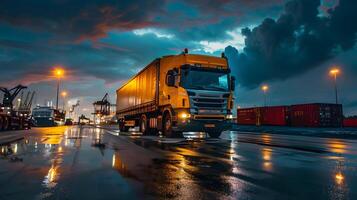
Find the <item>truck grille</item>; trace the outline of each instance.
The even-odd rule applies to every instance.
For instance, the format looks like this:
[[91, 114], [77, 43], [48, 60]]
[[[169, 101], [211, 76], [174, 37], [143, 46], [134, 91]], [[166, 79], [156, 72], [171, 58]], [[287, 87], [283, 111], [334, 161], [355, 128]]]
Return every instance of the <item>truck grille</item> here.
[[194, 98], [192, 99], [196, 102], [209, 103], [223, 103], [226, 101], [223, 99], [217, 99], [201, 98]]
[[194, 106], [198, 107], [207, 108], [220, 108], [222, 107], [222, 103], [209, 103], [211, 104], [205, 103], [194, 103]]
[[195, 114], [206, 114], [210, 115], [215, 114], [215, 115], [220, 114], [225, 114], [227, 110], [227, 98], [222, 96], [224, 96], [224, 94], [200, 94], [196, 92], [194, 96], [190, 96], [190, 104], [194, 115]]
[[206, 120], [223, 120], [226, 118], [222, 115], [217, 116], [215, 115], [203, 115], [205, 116], [200, 115], [196, 115], [195, 117], [194, 115], [194, 119], [196, 119], [201, 120], [199, 119]]

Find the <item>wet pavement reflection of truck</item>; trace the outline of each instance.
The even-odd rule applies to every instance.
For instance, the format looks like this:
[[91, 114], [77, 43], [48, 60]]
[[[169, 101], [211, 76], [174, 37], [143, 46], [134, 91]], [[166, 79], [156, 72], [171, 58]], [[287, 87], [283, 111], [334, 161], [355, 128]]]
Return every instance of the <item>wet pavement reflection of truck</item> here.
[[354, 199], [357, 194], [354, 189], [357, 185], [357, 143], [353, 140], [348, 140], [294, 136], [224, 132], [221, 139], [176, 139], [119, 133], [115, 130], [106, 130], [90, 127], [54, 127], [50, 128], [34, 128], [23, 140], [0, 147], [0, 199], [114, 199], [118, 198], [129, 199], [254, 199]]

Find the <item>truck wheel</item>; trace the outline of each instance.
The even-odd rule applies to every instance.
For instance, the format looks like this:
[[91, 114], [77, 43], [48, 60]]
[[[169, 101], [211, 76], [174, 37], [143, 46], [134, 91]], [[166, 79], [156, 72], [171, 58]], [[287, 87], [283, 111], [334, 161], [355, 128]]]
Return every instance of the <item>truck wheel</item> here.
[[3, 130], [9, 130], [10, 128], [10, 123], [9, 119], [5, 117], [4, 119], [3, 126]]
[[147, 124], [148, 126], [147, 117], [144, 115], [142, 115], [140, 119], [140, 132], [144, 133], [142, 134], [144, 135], [148, 134], [148, 128]]
[[215, 131], [211, 131], [213, 132], [208, 132], [208, 135], [212, 138], [219, 138], [221, 134], [221, 132]]
[[130, 128], [125, 126], [125, 122], [119, 122], [119, 128], [120, 132], [128, 132], [129, 129]]
[[23, 130], [24, 128], [23, 129], [24, 125], [24, 120], [23, 119], [19, 119], [19, 124], [18, 128], [19, 130]]
[[0, 131], [3, 130], [4, 119], [1, 117], [0, 118]]
[[163, 125], [163, 133], [165, 137], [171, 137], [173, 136], [172, 129], [172, 122], [171, 115], [168, 113], [167, 112], [164, 116]]
[[183, 137], [182, 132], [176, 132], [172, 130], [172, 119], [170, 114], [168, 113], [164, 115], [163, 124], [163, 130], [162, 128], [164, 136], [168, 138], [173, 137]]

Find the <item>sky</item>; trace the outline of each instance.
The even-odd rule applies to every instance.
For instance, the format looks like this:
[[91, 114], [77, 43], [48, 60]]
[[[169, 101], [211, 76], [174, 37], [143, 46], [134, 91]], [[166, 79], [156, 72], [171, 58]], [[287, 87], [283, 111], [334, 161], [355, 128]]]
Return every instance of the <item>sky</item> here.
[[357, 18], [357, 1], [351, 0], [174, 0], [135, 0], [131, 1], [109, 0], [38, 0], [34, 1], [20, 0], [1, 0], [0, 5], [0, 86], [12, 87], [21, 83], [36, 91], [35, 104], [44, 104], [48, 101], [55, 101], [56, 81], [51, 73], [56, 66], [62, 66], [67, 72], [61, 83], [61, 90], [67, 90], [69, 97], [60, 100], [72, 104], [80, 100], [80, 111], [89, 116], [92, 109], [91, 103], [102, 98], [107, 91], [110, 95], [110, 100], [115, 103], [115, 90], [127, 80], [154, 59], [165, 55], [178, 54], [186, 47], [190, 53], [220, 56], [223, 51], [228, 58], [233, 75], [237, 78], [235, 97], [236, 105], [241, 107], [262, 106], [264, 97], [260, 87], [264, 84], [271, 86], [267, 96], [268, 105], [283, 105], [303, 103], [321, 102], [334, 103], [333, 79], [327, 74], [332, 66], [338, 66], [342, 69], [338, 79], [339, 100], [344, 106], [345, 115], [357, 115], [357, 50], [356, 46]]

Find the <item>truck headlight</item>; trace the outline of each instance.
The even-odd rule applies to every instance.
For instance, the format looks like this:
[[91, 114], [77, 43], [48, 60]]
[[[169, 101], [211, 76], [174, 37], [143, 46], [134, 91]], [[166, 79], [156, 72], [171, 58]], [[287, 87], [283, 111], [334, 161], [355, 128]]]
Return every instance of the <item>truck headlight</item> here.
[[231, 114], [230, 114], [225, 117], [228, 119], [233, 119], [233, 115]]
[[191, 117], [191, 115], [190, 114], [186, 112], [183, 112], [179, 114], [179, 118], [182, 119], [187, 119]]

